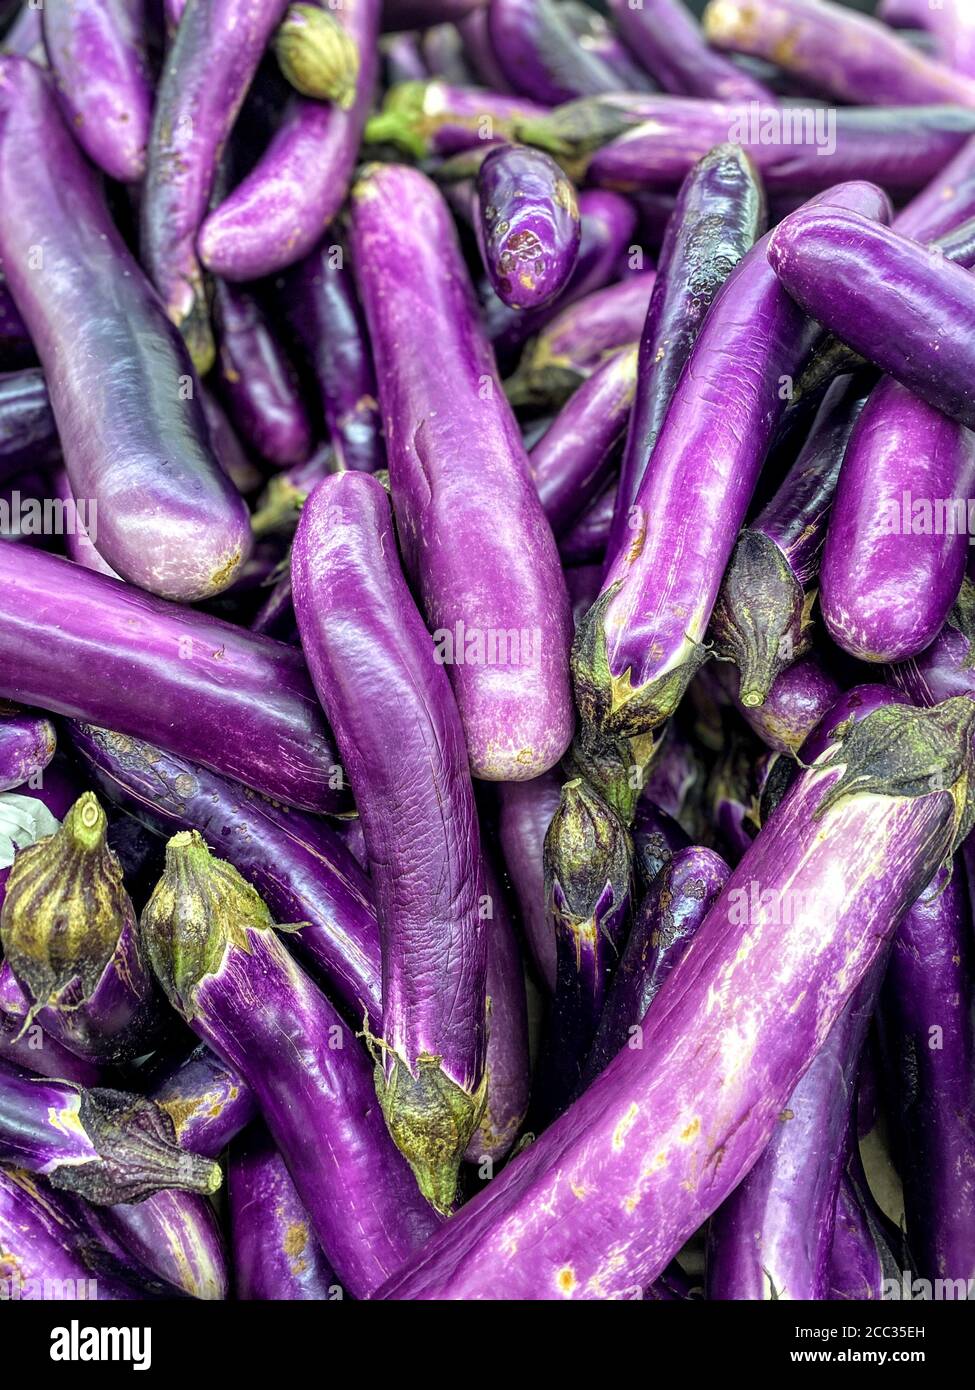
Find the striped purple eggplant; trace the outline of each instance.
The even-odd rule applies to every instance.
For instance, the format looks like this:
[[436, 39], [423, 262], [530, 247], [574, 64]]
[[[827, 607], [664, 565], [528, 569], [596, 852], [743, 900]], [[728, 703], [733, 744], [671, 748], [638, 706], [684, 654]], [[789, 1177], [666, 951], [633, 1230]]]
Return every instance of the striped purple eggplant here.
[[545, 905], [544, 841], [561, 799], [561, 780], [555, 771], [551, 771], [531, 780], [500, 783], [497, 790], [499, 807], [499, 837], [505, 865], [517, 897], [523, 930], [538, 976], [550, 993], [554, 992], [556, 981], [556, 944], [551, 920]]
[[666, 92], [721, 100], [744, 102], [768, 102], [774, 99], [770, 91], [724, 56], [708, 46], [697, 22], [681, 0], [641, 0], [640, 5], [631, 5], [628, 0], [609, 0], [610, 12], [623, 38], [646, 69]]
[[615, 91], [618, 85], [615, 71], [597, 55], [582, 45], [555, 0], [490, 0], [488, 8], [488, 33], [492, 50], [506, 80], [518, 92], [542, 104], [551, 105], [578, 97]]
[[272, 274], [309, 255], [346, 199], [378, 70], [376, 35], [380, 0], [344, 0], [334, 15], [358, 50], [359, 60], [354, 101], [348, 109], [296, 96], [266, 150], [246, 178], [206, 218], [199, 234], [199, 254], [206, 268], [228, 280], [249, 281]]
[[761, 186], [750, 158], [740, 147], [725, 144], [713, 149], [686, 177], [665, 234], [649, 309], [640, 340], [639, 385], [627, 437], [608, 552], [611, 560], [631, 540], [630, 514], [682, 369], [719, 288], [764, 229], [765, 213]]
[[365, 142], [371, 145], [388, 145], [418, 160], [481, 148], [483, 141], [513, 140], [517, 123], [542, 118], [547, 109], [525, 98], [483, 88], [458, 87], [438, 80], [400, 82], [386, 94], [381, 108], [365, 125]]
[[[473, 775], [493, 781], [535, 777], [558, 761], [570, 738], [573, 720], [567, 663], [571, 617], [556, 546], [532, 482], [520, 433], [497, 376], [492, 351], [482, 332], [450, 215], [436, 188], [421, 174], [402, 165], [368, 167], [355, 186], [352, 198], [353, 261], [375, 355], [387, 441], [392, 498], [408, 573], [418, 591], [429, 628], [451, 658], [449, 673], [463, 723]], [[426, 343], [425, 353], [413, 351], [417, 340]]]
[[94, 794], [85, 791], [68, 812], [60, 828], [52, 836], [20, 849], [8, 878], [0, 918], [0, 934], [6, 962], [26, 996], [30, 1022], [35, 1018], [72, 1052], [100, 1061], [122, 1061], [136, 1056], [159, 1026], [158, 1001], [143, 954], [132, 904], [123, 885], [121, 867], [106, 842], [107, 819]]
[[283, 1159], [261, 1127], [255, 1127], [231, 1149], [228, 1173], [228, 1200], [234, 1272], [234, 1294], [238, 1301], [326, 1301], [342, 1297], [342, 1291], [322, 1251]]
[[153, 102], [153, 90], [147, 55], [144, 0], [43, 0], [43, 39], [66, 118], [86, 154], [111, 178], [135, 184], [144, 176]]
[[61, 118], [49, 79], [33, 64], [23, 59], [0, 59], [0, 254], [8, 282], [37, 348], [75, 497], [98, 506], [98, 547], [110, 565], [128, 581], [158, 594], [188, 602], [215, 594], [231, 584], [251, 545], [246, 508], [212, 454], [205, 419], [191, 389], [192, 369], [179, 335], [168, 323], [157, 298], [111, 220], [98, 183]]
[[147, 1284], [161, 1297], [188, 1297], [208, 1301], [220, 1301], [228, 1298], [229, 1282], [227, 1253], [221, 1228], [210, 1200], [192, 1193], [164, 1190], [136, 1204], [97, 1208], [81, 1202], [73, 1214], [105, 1250], [140, 1286]]
[[864, 404], [863, 387], [849, 377], [839, 377], [830, 385], [802, 448], [770, 501], [739, 536], [712, 616], [711, 634], [718, 656], [734, 662], [739, 672], [738, 699], [746, 708], [762, 704], [780, 673], [809, 648], [811, 621], [810, 614], [835, 490], [851, 435]]
[[[305, 503], [292, 555], [295, 612], [312, 677], [335, 732], [363, 824], [382, 944], [382, 1029], [376, 1057], [376, 1087], [391, 1135], [412, 1165], [422, 1192], [439, 1211], [448, 1212], [454, 1200], [458, 1166], [483, 1109], [486, 1029], [486, 929], [478, 907], [481, 888], [478, 825], [461, 724], [448, 679], [400, 570], [388, 498], [382, 484], [366, 475], [347, 472], [322, 481]], [[382, 652], [382, 678], [364, 704], [360, 692], [373, 670], [377, 652]]]
[[500, 1174], [379, 1291], [378, 1297], [398, 1299], [590, 1299], [626, 1295], [649, 1284], [752, 1167], [773, 1134], [777, 1116], [918, 892], [967, 829], [974, 810], [968, 787], [975, 708], [958, 699], [926, 712], [905, 706], [875, 711], [800, 776], [735, 872], [649, 1011], [641, 1049], [625, 1049], [563, 1116]]
[[56, 731], [50, 720], [41, 715], [6, 706], [0, 701], [0, 793], [19, 787], [31, 779], [36, 780], [51, 761], [56, 750]]
[[304, 96], [335, 103], [343, 110], [349, 109], [355, 100], [356, 84], [360, 60], [358, 47], [349, 33], [338, 21], [327, 3], [291, 3], [274, 36], [273, 47], [281, 71], [293, 87]]
[[922, 653], [939, 633], [958, 595], [969, 553], [968, 510], [975, 483], [975, 441], [969, 429], [942, 414], [888, 376], [873, 390], [852, 434], [840, 472], [822, 560], [819, 605], [827, 629], [836, 643], [863, 661], [896, 663]]
[[574, 187], [553, 159], [541, 151], [521, 146], [501, 145], [490, 149], [480, 166], [476, 182], [478, 213], [476, 227], [482, 258], [494, 289], [506, 305], [528, 311], [552, 301], [564, 288], [575, 265], [580, 239], [580, 216]]
[[199, 834], [182, 831], [167, 846], [167, 870], [143, 914], [142, 925], [149, 955], [174, 1007], [186, 1018], [193, 1030], [250, 1084], [274, 1142], [280, 1150], [325, 1253], [343, 1286], [357, 1298], [369, 1293], [431, 1235], [440, 1221], [417, 1188], [409, 1167], [389, 1137], [374, 1095], [370, 1064], [358, 1040], [288, 954], [261, 899], [228, 864], [212, 858]]
[[678, 848], [652, 881], [634, 919], [633, 926], [608, 991], [591, 1048], [582, 1071], [582, 1087], [588, 1086], [608, 1065], [622, 1049], [642, 1047], [644, 1018], [669, 974], [679, 962], [730, 876], [729, 868], [718, 854], [702, 846]]
[[318, 384], [322, 408], [337, 466], [373, 473], [385, 466], [385, 449], [372, 354], [350, 268], [345, 264], [343, 246], [327, 237], [287, 278], [287, 314]]

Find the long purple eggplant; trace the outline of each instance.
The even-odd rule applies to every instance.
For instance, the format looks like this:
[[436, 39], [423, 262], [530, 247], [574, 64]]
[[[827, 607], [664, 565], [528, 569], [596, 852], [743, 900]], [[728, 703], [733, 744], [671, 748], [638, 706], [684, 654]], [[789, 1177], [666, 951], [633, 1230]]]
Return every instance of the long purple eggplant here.
[[388, 1136], [374, 1092], [370, 1064], [359, 1042], [292, 959], [274, 930], [265, 904], [229, 865], [212, 858], [199, 834], [182, 831], [167, 846], [167, 870], [143, 914], [142, 925], [150, 957], [172, 1003], [201, 1037], [250, 1083], [273, 1140], [281, 1152], [321, 1244], [341, 1283], [357, 1298], [367, 1294], [435, 1231], [440, 1219], [419, 1192], [409, 1167]]
[[144, 959], [132, 904], [123, 884], [121, 867], [106, 842], [107, 819], [94, 794], [86, 791], [70, 810], [55, 834], [19, 850], [7, 882], [0, 917], [0, 932], [6, 963], [25, 993], [30, 1023], [35, 1018], [67, 1047], [85, 1057], [110, 1062], [134, 1058], [159, 1028], [158, 1000]]
[[43, 40], [67, 119], [86, 154], [110, 177], [126, 183], [137, 183], [144, 175], [153, 101], [153, 91], [146, 50], [145, 0], [43, 0]]
[[203, 376], [216, 358], [204, 283], [196, 243], [215, 184], [222, 151], [270, 37], [286, 10], [289, 0], [189, 0], [167, 55], [155, 103], [141, 211], [142, 259], [171, 320], [182, 332], [197, 370]]
[[921, 242], [932, 241], [949, 232], [975, 214], [975, 139], [969, 139], [958, 152], [905, 207], [898, 212], [892, 223], [893, 228], [902, 235]]
[[[434, 186], [419, 173], [401, 166], [371, 166], [354, 186], [352, 204], [354, 264], [375, 354], [387, 440], [392, 497], [408, 572], [418, 590], [430, 630], [441, 637], [465, 731], [472, 773], [492, 781], [535, 777], [558, 761], [569, 740], [573, 721], [567, 662], [571, 616], [556, 547], [535, 490], [518, 428], [498, 380], [491, 349], [479, 326], [471, 291], [447, 208]], [[412, 349], [418, 339], [428, 346], [422, 355]]]
[[953, 871], [942, 869], [901, 923], [895, 939], [882, 997], [881, 1012], [884, 1076], [889, 1086], [895, 1139], [904, 1184], [907, 1238], [920, 1275], [929, 1280], [963, 1280], [969, 1287], [975, 1276], [975, 1012], [972, 925], [963, 869], [959, 861]]
[[[362, 819], [380, 928], [383, 984], [382, 1032], [376, 1059], [376, 1087], [391, 1134], [414, 1168], [421, 1191], [442, 1212], [453, 1203], [458, 1167], [484, 1104], [486, 932], [479, 910], [480, 856], [477, 820], [462, 728], [448, 680], [400, 570], [387, 494], [380, 483], [364, 474], [345, 473], [321, 482], [305, 504], [292, 555], [295, 612], [313, 680], [332, 724]], [[360, 695], [379, 650], [383, 652], [383, 678], [365, 706]]]
[[240, 436], [267, 461], [281, 468], [306, 461], [312, 445], [311, 424], [303, 403], [292, 366], [252, 295], [219, 280], [213, 297], [218, 338], [217, 377]]
[[841, 101], [857, 104], [900, 104], [949, 102], [962, 106], [975, 106], [975, 82], [924, 56], [881, 23], [828, 0], [765, 0], [757, 7], [748, 0], [711, 0], [702, 19], [705, 37], [714, 46], [769, 59], [805, 83]]
[[556, 944], [551, 919], [546, 909], [543, 852], [545, 838], [561, 798], [561, 780], [555, 772], [549, 772], [529, 781], [501, 783], [498, 788], [499, 812], [499, 836], [505, 864], [518, 900], [523, 931], [539, 977], [550, 992], [554, 992], [556, 981]]
[[200, 231], [199, 250], [202, 261], [212, 272], [230, 280], [253, 280], [273, 273], [303, 258], [312, 250], [344, 202], [356, 160], [378, 68], [376, 37], [380, 0], [345, 0], [335, 14], [359, 52], [355, 98], [349, 109], [296, 97], [265, 152], [249, 175], [209, 214]]
[[192, 389], [192, 370], [179, 336], [167, 322], [157, 298], [114, 227], [95, 178], [61, 119], [49, 79], [28, 60], [0, 59], [0, 249], [5, 274], [39, 352], [75, 497], [98, 504], [98, 547], [118, 574], [150, 591], [187, 602], [206, 597], [228, 587], [248, 552], [250, 541], [245, 505], [213, 457], [203, 413]]
[[728, 867], [718, 854], [702, 846], [678, 849], [655, 876], [635, 916], [633, 926], [607, 994], [593, 1042], [582, 1072], [582, 1086], [587, 1087], [608, 1065], [622, 1049], [642, 1047], [644, 1018], [670, 972], [679, 962], [731, 874]]
[[628, 0], [609, 0], [609, 10], [623, 38], [646, 69], [666, 92], [714, 99], [743, 102], [769, 102], [774, 100], [769, 90], [707, 44], [697, 22], [681, 0], [640, 0], [640, 5], [631, 5]]
[[874, 389], [848, 444], [839, 479], [822, 562], [820, 608], [832, 639], [861, 660], [895, 663], [920, 654], [937, 636], [957, 598], [968, 557], [968, 500], [975, 485], [975, 441], [967, 427], [952, 421], [889, 377]]
[[350, 268], [345, 263], [342, 246], [327, 238], [288, 277], [286, 294], [288, 316], [318, 383], [323, 413], [338, 467], [374, 473], [385, 466], [385, 450], [372, 354]]
[[11, 790], [34, 778], [48, 766], [56, 750], [56, 734], [53, 724], [43, 716], [6, 707], [0, 702], [0, 792]]
[[556, 0], [490, 0], [488, 11], [488, 32], [493, 52], [505, 78], [517, 92], [543, 104], [554, 104], [582, 96], [614, 91], [618, 83], [613, 69], [592, 52], [581, 45]]
[[967, 577], [962, 583], [957, 603], [949, 614], [944, 627], [929, 647], [917, 657], [892, 667], [888, 673], [895, 685], [916, 703], [931, 706], [945, 699], [961, 695], [975, 699], [975, 663], [972, 659], [975, 636], [975, 588]]
[[656, 804], [649, 795], [643, 794], [638, 800], [631, 832], [633, 841], [635, 865], [643, 892], [648, 892], [657, 876], [679, 851], [691, 847], [689, 837], [673, 816]]
[[172, 1120], [178, 1142], [183, 1149], [213, 1157], [218, 1155], [257, 1118], [258, 1110], [254, 1095], [239, 1075], [201, 1042], [160, 1077], [151, 1088], [150, 1097]]
[[800, 776], [728, 883], [649, 1011], [641, 1050], [625, 1049], [564, 1116], [514, 1161], [380, 1290], [379, 1297], [409, 1299], [544, 1299], [622, 1296], [653, 1281], [686, 1240], [734, 1189], [767, 1145], [783, 1106], [916, 895], [967, 829], [975, 806], [966, 805], [975, 712], [968, 701], [950, 701], [931, 712], [902, 707], [874, 712]]
[[244, 1301], [325, 1301], [342, 1297], [335, 1275], [324, 1256], [283, 1159], [265, 1133], [258, 1126], [234, 1146], [229, 1157], [228, 1196], [236, 1299]]
[[530, 121], [546, 116], [546, 108], [522, 97], [483, 88], [458, 87], [438, 80], [424, 81], [415, 80], [398, 84], [387, 93], [380, 110], [370, 118], [365, 128], [365, 143], [376, 145], [387, 144], [419, 160], [481, 148], [485, 141], [514, 139], [516, 126], [522, 121]]
[[811, 610], [837, 482], [851, 436], [864, 402], [861, 386], [846, 375], [835, 380], [827, 392], [798, 456], [770, 501], [739, 536], [712, 616], [711, 633], [718, 655], [734, 661], [739, 671], [739, 701], [749, 707], [763, 703], [778, 676], [809, 648]]
[[147, 1283], [162, 1297], [186, 1296], [207, 1301], [221, 1301], [228, 1297], [229, 1280], [227, 1254], [221, 1228], [210, 1200], [193, 1193], [164, 1190], [137, 1204], [97, 1207], [85, 1204], [74, 1214], [104, 1249], [136, 1282]]
[[633, 345], [612, 355], [575, 391], [529, 454], [531, 468], [545, 513], [556, 536], [560, 536], [597, 496], [607, 480], [626, 429], [637, 386], [637, 348]]
[[602, 566], [615, 509], [616, 484], [614, 480], [559, 539], [560, 556], [565, 564], [583, 564], [598, 563]]
[[856, 1187], [845, 1174], [838, 1189], [829, 1276], [830, 1287], [829, 1298], [833, 1300], [881, 1300], [889, 1296], [887, 1291], [892, 1285], [901, 1288], [903, 1281], [903, 1259], [896, 1253], [902, 1244], [898, 1233], [880, 1210], [866, 1186]]
[[493, 286], [504, 303], [516, 309], [534, 309], [553, 300], [565, 286], [574, 267], [580, 240], [580, 222], [575, 190], [554, 160], [543, 152], [526, 147], [500, 145], [489, 150], [478, 171], [476, 186], [478, 206], [477, 234], [483, 260]]
[[[131, 589], [115, 581], [39, 551], [4, 544], [0, 556], [0, 696], [92, 722], [157, 743], [221, 771], [282, 802], [319, 811], [339, 811], [345, 802], [338, 763], [300, 653], [291, 647]], [[91, 641], [98, 642], [100, 680], [91, 682]]]
[[665, 235], [650, 305], [640, 340], [639, 383], [627, 437], [608, 552], [611, 560], [631, 539], [630, 514], [678, 380], [711, 305], [722, 284], [764, 229], [764, 203], [760, 182], [750, 158], [740, 147], [723, 144], [713, 150], [686, 176]]

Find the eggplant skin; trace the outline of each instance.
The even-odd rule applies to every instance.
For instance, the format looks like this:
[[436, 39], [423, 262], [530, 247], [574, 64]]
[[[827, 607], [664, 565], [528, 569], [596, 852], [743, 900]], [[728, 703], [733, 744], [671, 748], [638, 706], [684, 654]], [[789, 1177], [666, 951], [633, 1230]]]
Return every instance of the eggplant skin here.
[[564, 287], [576, 261], [581, 233], [579, 211], [575, 191], [558, 164], [542, 151], [501, 145], [489, 151], [479, 170], [477, 181], [478, 219], [476, 224], [482, 256], [493, 286], [504, 303], [517, 309], [531, 309], [552, 301]]
[[7, 281], [36, 346], [44, 370], [73, 493], [97, 509], [97, 545], [105, 560], [127, 581], [162, 596], [189, 603], [219, 593], [233, 582], [251, 544], [247, 508], [213, 455], [190, 363], [178, 333], [167, 321], [158, 299], [114, 227], [94, 176], [63, 123], [49, 77], [28, 60], [0, 57], [0, 252]]
[[432, 183], [416, 170], [389, 165], [367, 167], [352, 191], [352, 255], [375, 355], [380, 399], [385, 424], [392, 499], [408, 574], [419, 592], [429, 628], [440, 643], [464, 726], [472, 773], [488, 780], [525, 780], [539, 775], [563, 756], [574, 725], [568, 667], [572, 614], [554, 540], [534, 487], [520, 433], [497, 376], [492, 351], [480, 327], [473, 295], [448, 209]]

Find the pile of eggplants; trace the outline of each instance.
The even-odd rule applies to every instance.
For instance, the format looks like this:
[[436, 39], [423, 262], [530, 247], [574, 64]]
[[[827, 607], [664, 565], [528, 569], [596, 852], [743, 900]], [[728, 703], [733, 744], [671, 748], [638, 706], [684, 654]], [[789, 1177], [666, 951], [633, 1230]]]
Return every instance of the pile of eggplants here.
[[975, 18], [965, 0], [883, 2], [873, 19], [833, 0], [312, 0], [29, 0], [0, 7], [0, 1299], [52, 1298], [68, 1286], [105, 1301], [573, 1300], [844, 1301], [975, 1297]]

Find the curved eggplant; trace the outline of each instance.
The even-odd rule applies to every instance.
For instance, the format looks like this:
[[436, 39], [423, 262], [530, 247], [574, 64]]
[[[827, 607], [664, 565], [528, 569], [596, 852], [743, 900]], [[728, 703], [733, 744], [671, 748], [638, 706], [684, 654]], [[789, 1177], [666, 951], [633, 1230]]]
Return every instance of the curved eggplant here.
[[477, 235], [483, 261], [495, 290], [505, 305], [527, 311], [552, 301], [566, 285], [576, 262], [581, 234], [579, 211], [575, 191], [555, 161], [543, 152], [525, 147], [502, 145], [489, 150], [478, 171], [476, 185], [478, 206]]
[[517, 896], [524, 934], [539, 977], [550, 993], [554, 992], [556, 981], [556, 949], [555, 936], [545, 902], [545, 880], [543, 856], [544, 841], [561, 799], [561, 778], [551, 771], [531, 780], [500, 783], [497, 790], [499, 805], [499, 837], [505, 864]]
[[488, 7], [488, 33], [494, 55], [505, 78], [515, 90], [540, 103], [550, 105], [583, 96], [615, 91], [618, 85], [615, 71], [597, 55], [580, 44], [560, 6], [552, 0], [490, 0]]
[[257, 1118], [258, 1108], [254, 1094], [239, 1075], [204, 1044], [200, 1043], [186, 1056], [168, 1070], [152, 1087], [149, 1098], [171, 1118], [179, 1145], [186, 1151], [216, 1157]]
[[43, 716], [5, 707], [0, 702], [0, 792], [12, 790], [33, 779], [47, 767], [55, 754], [57, 743], [55, 728], [51, 722]]
[[632, 5], [629, 0], [609, 0], [609, 10], [623, 38], [646, 69], [666, 92], [744, 103], [774, 101], [772, 93], [761, 83], [753, 79], [722, 54], [708, 46], [697, 22], [681, 0], [641, 0], [640, 5]]

